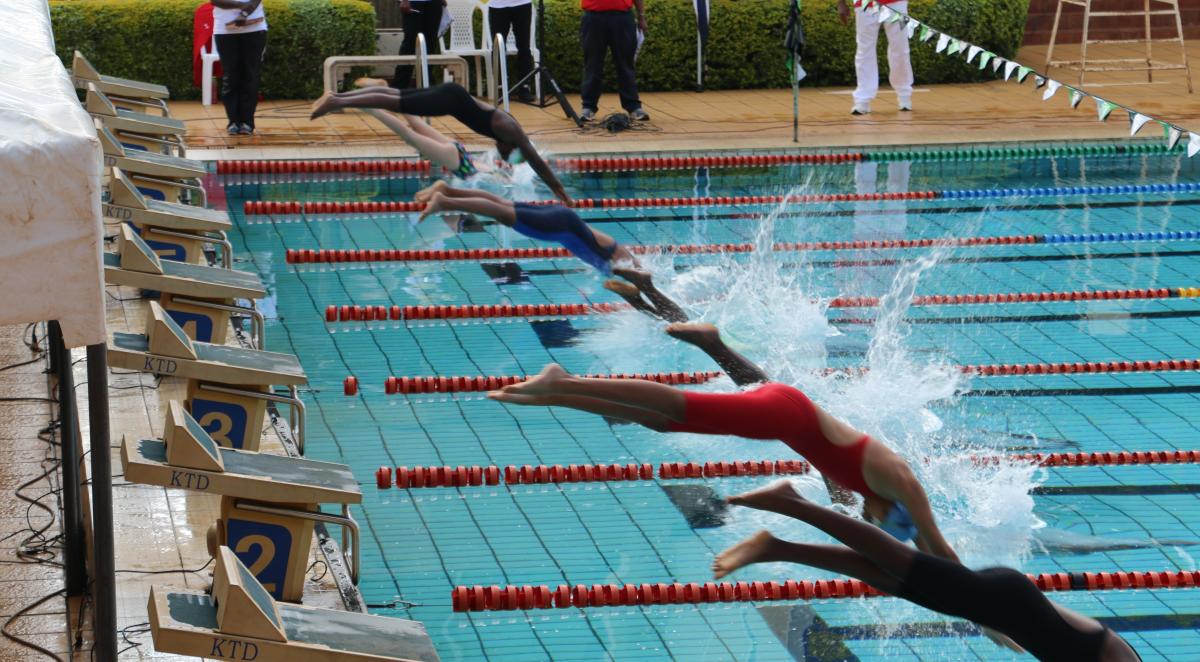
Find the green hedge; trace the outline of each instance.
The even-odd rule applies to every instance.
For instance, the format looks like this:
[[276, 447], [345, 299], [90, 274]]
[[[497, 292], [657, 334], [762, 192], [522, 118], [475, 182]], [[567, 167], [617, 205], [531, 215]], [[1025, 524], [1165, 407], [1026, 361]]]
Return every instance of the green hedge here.
[[[782, 41], [788, 15], [788, 0], [711, 0], [710, 33], [706, 57], [705, 83], [708, 89], [733, 89], [789, 86]], [[636, 65], [640, 90], [688, 90], [695, 86], [695, 23], [691, 0], [646, 0], [650, 34]], [[1007, 57], [1013, 57], [1020, 46], [1028, 8], [1028, 0], [910, 0], [909, 13], [933, 27]], [[843, 26], [837, 14], [835, 0], [801, 0], [807, 46], [802, 63], [809, 75], [804, 85], [854, 85], [855, 36], [853, 20]], [[545, 47], [560, 85], [570, 90], [579, 90], [583, 59], [579, 43], [580, 8], [578, 0], [547, 0]], [[987, 80], [993, 75], [957, 58], [935, 53], [933, 45], [913, 40], [912, 57], [917, 82], [923, 84]], [[886, 73], [886, 37], [880, 32], [880, 69]], [[605, 89], [616, 89], [612, 80]]]
[[[200, 90], [193, 85], [192, 64], [193, 14], [201, 0], [50, 0], [57, 52], [69, 68], [74, 49], [83, 52], [101, 73], [167, 85], [174, 99], [199, 98]], [[316, 98], [322, 91], [322, 65], [326, 56], [344, 54], [374, 54], [374, 8], [361, 0], [264, 0], [269, 27], [261, 90], [266, 98]]]

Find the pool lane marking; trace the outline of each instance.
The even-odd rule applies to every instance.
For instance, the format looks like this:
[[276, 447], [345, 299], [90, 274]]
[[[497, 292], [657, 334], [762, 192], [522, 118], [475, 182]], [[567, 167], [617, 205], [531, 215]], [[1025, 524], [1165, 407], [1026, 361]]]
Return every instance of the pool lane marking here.
[[[621, 606], [777, 601], [879, 597], [888, 595], [859, 580], [845, 579], [811, 580], [667, 583], [567, 585], [479, 586], [455, 586], [451, 592], [452, 610], [457, 612], [503, 611]], [[1134, 589], [1192, 588], [1200, 585], [1200, 571], [1115, 571], [1111, 572], [1071, 572], [1027, 574], [1028, 579], [1044, 592]]]
[[[805, 475], [813, 470], [807, 461], [793, 459], [704, 462], [666, 462], [655, 465], [649, 463], [603, 464], [473, 466], [381, 466], [375, 473], [377, 489], [409, 489], [429, 487], [471, 487], [525, 484], [567, 484], [578, 483], [664, 480], [783, 475]], [[1125, 466], [1200, 463], [1200, 450], [1159, 451], [1113, 451], [1093, 452], [1023, 453], [1004, 455], [970, 455], [962, 458], [976, 466], [992, 466], [1025, 463], [1047, 468], [1066, 467]]]
[[[1141, 232], [1017, 235], [949, 238], [851, 240], [802, 242], [777, 242], [770, 247], [773, 252], [900, 249], [1011, 245], [1101, 243], [1155, 241], [1200, 241], [1200, 231], [1173, 231], [1169, 232]], [[522, 248], [426, 249], [285, 249], [286, 263], [330, 263], [396, 261], [404, 262], [557, 258], [568, 258], [572, 255], [562, 247], [541, 246]], [[637, 254], [672, 254], [689, 255], [749, 253], [758, 250], [753, 243], [724, 243], [717, 244], [630, 245], [630, 251]]]
[[[326, 322], [416, 321], [432, 320], [516, 318], [556, 319], [614, 313], [632, 310], [632, 306], [626, 303], [551, 303], [547, 304], [513, 304], [417, 305], [399, 306], [339, 304], [326, 306], [324, 313]], [[912, 306], [969, 305], [1072, 302], [1110, 300], [1145, 300], [1175, 298], [1200, 298], [1200, 287], [1176, 287], [1086, 291], [1062, 291], [914, 296], [911, 301]], [[881, 301], [879, 297], [836, 297], [828, 301], [828, 307], [833, 309], [878, 307]]]

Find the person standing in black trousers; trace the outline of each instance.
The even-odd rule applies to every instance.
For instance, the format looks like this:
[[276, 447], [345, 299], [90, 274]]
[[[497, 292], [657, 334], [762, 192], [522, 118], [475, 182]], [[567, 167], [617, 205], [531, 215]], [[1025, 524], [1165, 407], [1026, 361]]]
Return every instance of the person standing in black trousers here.
[[[489, 46], [493, 45], [497, 34], [506, 39], [511, 27], [517, 49], [517, 76], [515, 80], [523, 80], [533, 68], [533, 59], [530, 45], [532, 17], [532, 0], [488, 0], [488, 18], [491, 32]], [[524, 102], [533, 101], [533, 96], [528, 81], [516, 93], [517, 100]]]
[[[637, 90], [634, 63], [637, 47], [637, 31], [648, 32], [643, 0], [580, 0], [584, 13], [581, 25], [581, 40], [584, 51], [584, 71], [581, 94], [583, 110], [580, 117], [584, 122], [595, 119], [602, 87], [604, 59], [611, 48], [616, 69], [621, 105], [635, 121], [647, 121], [650, 117], [642, 108]], [[637, 19], [636, 25], [631, 9], [636, 5]]]
[[[400, 0], [400, 8], [403, 15], [403, 38], [398, 55], [413, 55], [416, 51], [417, 34], [424, 34], [428, 54], [440, 53], [440, 42], [438, 35], [446, 0]], [[394, 77], [390, 86], [397, 89], [411, 88], [415, 86], [413, 65], [398, 65], [395, 69]]]
[[214, 7], [213, 14], [215, 41], [223, 72], [221, 97], [225, 108], [228, 122], [227, 131], [229, 135], [252, 135], [255, 129], [255, 114], [258, 100], [260, 77], [267, 36], [267, 23], [261, 0], [210, 0]]

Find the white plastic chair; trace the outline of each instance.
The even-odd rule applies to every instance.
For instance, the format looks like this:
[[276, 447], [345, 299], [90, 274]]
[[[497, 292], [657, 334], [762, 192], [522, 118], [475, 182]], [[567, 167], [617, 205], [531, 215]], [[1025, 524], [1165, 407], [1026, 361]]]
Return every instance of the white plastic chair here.
[[447, 0], [445, 11], [449, 12], [453, 21], [447, 33], [442, 39], [442, 53], [473, 58], [475, 62], [476, 76], [476, 93], [481, 96], [483, 88], [483, 77], [481, 65], [483, 58], [489, 54], [489, 49], [478, 45], [474, 31], [473, 15], [477, 11], [481, 12], [486, 30], [487, 20], [486, 6], [478, 0]]
[[[540, 52], [537, 46], [537, 1], [532, 3], [530, 33], [530, 48], [534, 67], [540, 66]], [[488, 13], [485, 6], [483, 13], [483, 32], [488, 37], [485, 41], [490, 52], [493, 47], [491, 38], [492, 33]], [[507, 54], [512, 55], [517, 55], [517, 49], [513, 31], [510, 30], [506, 38]], [[540, 100], [542, 96], [540, 75], [535, 75], [534, 79], [535, 95]]]
[[213, 93], [212, 86], [214, 64], [220, 60], [215, 41], [215, 33], [207, 47], [201, 47], [202, 71], [202, 104], [206, 106], [211, 105]]

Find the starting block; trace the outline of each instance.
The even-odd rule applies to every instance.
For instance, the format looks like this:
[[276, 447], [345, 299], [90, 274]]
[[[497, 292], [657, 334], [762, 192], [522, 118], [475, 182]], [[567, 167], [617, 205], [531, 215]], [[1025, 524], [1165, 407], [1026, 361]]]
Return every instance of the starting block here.
[[[225, 343], [231, 313], [245, 315], [251, 319], [251, 339], [255, 348], [263, 349], [264, 321], [262, 313], [255, 308], [253, 301], [266, 295], [260, 278], [252, 273], [171, 261], [162, 261], [128, 224], [121, 224], [118, 238], [118, 252], [103, 254], [106, 284], [136, 287], [160, 294], [159, 303], [192, 340], [217, 344]], [[237, 305], [238, 298], [250, 301], [248, 306]]]
[[105, 167], [122, 170], [144, 196], [166, 202], [188, 202], [204, 208], [207, 204], [207, 196], [200, 179], [207, 173], [204, 165], [197, 161], [140, 150], [127, 150], [110, 130], [99, 120], [93, 120], [103, 149]]
[[[150, 301], [146, 335], [115, 332], [107, 350], [108, 361], [115, 367], [187, 379], [187, 401], [189, 411], [218, 443], [226, 447], [245, 450], [258, 450], [268, 401], [288, 405], [292, 427], [301, 453], [304, 445], [304, 406], [295, 388], [307, 381], [296, 356], [192, 341], [157, 301]], [[276, 395], [269, 390], [272, 385], [288, 386], [289, 395]]]
[[105, 218], [132, 224], [149, 246], [163, 259], [200, 264], [204, 262], [203, 245], [210, 244], [220, 248], [223, 266], [230, 268], [232, 259], [232, 246], [224, 233], [232, 227], [227, 212], [189, 205], [147, 199], [121, 169], [115, 167], [111, 169], [109, 200], [102, 205]]
[[185, 146], [186, 126], [182, 121], [167, 117], [135, 112], [117, 107], [109, 97], [97, 89], [96, 85], [89, 82], [84, 106], [88, 113], [102, 121], [120, 140], [126, 148], [181, 156]]
[[72, 78], [76, 89], [86, 90], [88, 85], [92, 84], [100, 91], [122, 105], [127, 104], [133, 109], [140, 108], [158, 109], [164, 116], [170, 116], [165, 100], [169, 98], [169, 90], [161, 85], [109, 76], [101, 75], [82, 53], [76, 50], [73, 57], [72, 68]]
[[[121, 458], [127, 481], [222, 495], [221, 518], [216, 525], [215, 544], [229, 546], [275, 599], [293, 602], [301, 601], [315, 522], [320, 521], [341, 526], [343, 549], [351, 561], [351, 580], [358, 583], [360, 559], [359, 530], [349, 511], [350, 505], [361, 503], [362, 493], [347, 465], [221, 448], [177, 400], [169, 404], [163, 441], [123, 439]], [[320, 512], [323, 502], [342, 505], [341, 515]]]
[[257, 662], [439, 662], [439, 658], [423, 625], [419, 622], [348, 612], [276, 603], [228, 547], [221, 547], [216, 553], [212, 595], [200, 591], [155, 586], [151, 588], [148, 609], [152, 637], [156, 651], [223, 660], [253, 660]]

